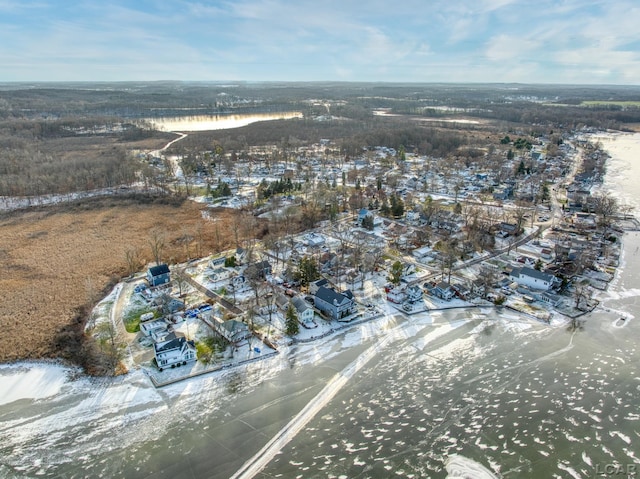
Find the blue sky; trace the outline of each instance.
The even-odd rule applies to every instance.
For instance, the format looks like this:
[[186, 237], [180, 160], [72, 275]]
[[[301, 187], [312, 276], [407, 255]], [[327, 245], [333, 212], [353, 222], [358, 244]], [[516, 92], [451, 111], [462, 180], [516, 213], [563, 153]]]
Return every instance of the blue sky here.
[[636, 0], [247, 0], [230, 1], [190, 0], [83, 1], [63, 0], [0, 0], [0, 81], [125, 81], [129, 80], [280, 81], [495, 82], [609, 84], [640, 84], [640, 2]]

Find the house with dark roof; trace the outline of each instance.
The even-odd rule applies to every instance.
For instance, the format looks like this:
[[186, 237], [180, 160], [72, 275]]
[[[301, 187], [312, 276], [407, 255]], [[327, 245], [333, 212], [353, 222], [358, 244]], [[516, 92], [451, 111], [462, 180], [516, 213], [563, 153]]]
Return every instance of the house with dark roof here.
[[519, 232], [518, 229], [518, 225], [514, 223], [502, 222], [498, 225], [498, 227], [499, 231], [503, 233], [504, 235], [509, 236], [517, 236]]
[[239, 320], [230, 320], [224, 321], [216, 320], [212, 321], [213, 329], [221, 336], [232, 344], [236, 346], [251, 337], [252, 334], [247, 325]]
[[332, 289], [322, 286], [317, 289], [317, 290], [314, 296], [314, 304], [317, 309], [332, 319], [340, 320], [352, 314], [355, 309], [355, 303], [353, 295], [349, 290], [340, 293]]
[[434, 284], [425, 283], [424, 287], [428, 293], [438, 298], [448, 301], [452, 299], [455, 295], [455, 291], [454, 291], [449, 283], [445, 281], [441, 281], [440, 283]]
[[157, 365], [160, 371], [168, 367], [174, 367], [188, 364], [186, 363], [196, 360], [196, 351], [195, 342], [187, 340], [184, 336], [178, 336], [175, 332], [171, 332], [162, 339], [154, 344], [154, 352]]
[[245, 274], [252, 278], [256, 277], [257, 278], [264, 278], [268, 275], [272, 275], [272, 266], [268, 261], [264, 260], [249, 265], [246, 270]]
[[322, 278], [310, 283], [309, 284], [309, 290], [310, 294], [315, 295], [319, 288], [322, 287], [328, 287], [329, 283], [327, 279], [323, 278]]
[[167, 264], [161, 264], [156, 266], [150, 267], [147, 272], [147, 280], [152, 288], [153, 287], [170, 283], [170, 272], [169, 268]]

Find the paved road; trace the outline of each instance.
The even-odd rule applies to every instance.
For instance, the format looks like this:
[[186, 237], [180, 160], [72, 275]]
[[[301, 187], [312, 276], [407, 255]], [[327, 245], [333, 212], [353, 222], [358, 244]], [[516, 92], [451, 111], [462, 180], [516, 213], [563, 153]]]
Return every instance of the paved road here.
[[204, 294], [208, 297], [215, 300], [226, 309], [236, 314], [241, 314], [244, 312], [242, 310], [233, 304], [216, 293], [210, 290], [203, 285], [187, 275], [187, 280], [191, 285]]

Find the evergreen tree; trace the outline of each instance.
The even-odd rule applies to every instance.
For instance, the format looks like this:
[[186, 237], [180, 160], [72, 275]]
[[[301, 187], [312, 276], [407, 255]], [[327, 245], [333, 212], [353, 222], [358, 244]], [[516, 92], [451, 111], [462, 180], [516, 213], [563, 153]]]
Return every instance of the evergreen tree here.
[[391, 198], [391, 214], [396, 218], [400, 217], [404, 215], [404, 204], [403, 200], [399, 197], [395, 195], [394, 194]]
[[391, 270], [390, 275], [388, 279], [392, 284], [396, 285], [400, 284], [404, 267], [403, 268], [403, 264], [399, 261], [397, 261], [393, 263]]
[[386, 216], [390, 214], [390, 210], [391, 211], [388, 203], [387, 202], [386, 197], [385, 200], [384, 198], [380, 207], [380, 212], [381, 214]]
[[290, 301], [286, 314], [286, 335], [293, 336], [299, 333], [299, 324], [297, 314], [295, 309], [292, 303]]
[[318, 266], [314, 258], [304, 256], [300, 261], [298, 266], [298, 270], [295, 276], [300, 281], [302, 285], [307, 285], [312, 282], [319, 278]]
[[400, 145], [398, 153], [398, 159], [401, 161], [406, 161], [406, 153], [404, 145]]
[[362, 221], [362, 227], [368, 230], [372, 231], [374, 228], [374, 221], [373, 216], [369, 214], [364, 217]]

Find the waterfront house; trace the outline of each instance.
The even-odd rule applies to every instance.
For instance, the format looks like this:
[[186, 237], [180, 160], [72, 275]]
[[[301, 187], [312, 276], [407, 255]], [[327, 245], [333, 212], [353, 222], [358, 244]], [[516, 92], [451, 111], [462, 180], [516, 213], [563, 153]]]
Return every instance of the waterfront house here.
[[314, 328], [318, 325], [314, 322], [315, 311], [305, 300], [297, 296], [292, 298], [291, 302], [296, 311], [297, 316], [298, 320], [304, 327], [309, 328]]
[[196, 353], [195, 342], [187, 340], [184, 336], [179, 336], [173, 332], [165, 336], [159, 341], [154, 344], [154, 350], [156, 362], [160, 371], [167, 367], [173, 367], [196, 360]]
[[423, 295], [422, 291], [418, 285], [409, 285], [405, 290], [405, 299], [410, 302], [417, 302], [422, 300]]
[[248, 325], [240, 321], [232, 319], [225, 321], [214, 319], [212, 322], [213, 330], [229, 342], [235, 346], [239, 345], [252, 336], [252, 334], [248, 327]]
[[434, 284], [425, 283], [424, 286], [428, 293], [438, 298], [448, 301], [452, 299], [455, 295], [454, 291], [449, 283], [445, 281], [441, 281], [440, 283]]
[[485, 282], [483, 279], [479, 278], [474, 280], [473, 280], [471, 284], [471, 289], [472, 293], [477, 295], [481, 297], [484, 297], [486, 290]]
[[387, 291], [387, 300], [394, 303], [399, 304], [401, 304], [405, 299], [405, 293], [403, 288], [399, 287], [394, 288]]
[[140, 324], [140, 331], [146, 336], [161, 335], [159, 334], [166, 335], [169, 331], [170, 327], [166, 320], [161, 318], [149, 321], [142, 321]]
[[549, 290], [552, 286], [555, 280], [555, 276], [527, 267], [520, 268], [514, 268], [510, 274], [510, 280], [517, 282], [520, 285], [526, 286], [532, 289], [543, 290]]
[[339, 320], [352, 314], [355, 308], [355, 303], [352, 292], [348, 290], [340, 293], [332, 289], [322, 286], [316, 291], [314, 298], [314, 303], [317, 309], [330, 318]]

